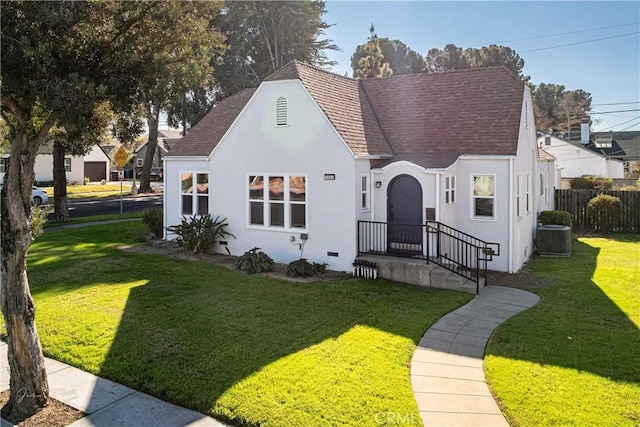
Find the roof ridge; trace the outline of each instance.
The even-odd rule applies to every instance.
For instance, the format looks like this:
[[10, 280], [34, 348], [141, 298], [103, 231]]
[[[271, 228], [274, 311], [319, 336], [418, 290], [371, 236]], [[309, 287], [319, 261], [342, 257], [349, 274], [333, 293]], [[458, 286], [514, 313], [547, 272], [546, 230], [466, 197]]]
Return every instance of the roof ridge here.
[[314, 65], [301, 61], [295, 59], [291, 61], [294, 62], [296, 66], [301, 66], [312, 70], [321, 72], [332, 76], [337, 77], [351, 81], [357, 81], [359, 80], [348, 76], [345, 76], [329, 70], [324, 69]]

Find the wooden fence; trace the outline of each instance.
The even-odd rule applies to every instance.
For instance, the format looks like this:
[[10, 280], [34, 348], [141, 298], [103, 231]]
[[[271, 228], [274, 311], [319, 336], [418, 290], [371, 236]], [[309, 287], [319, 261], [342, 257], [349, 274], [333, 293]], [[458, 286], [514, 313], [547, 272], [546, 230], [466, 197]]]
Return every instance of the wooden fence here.
[[618, 232], [633, 232], [640, 233], [640, 191], [632, 191], [610, 190], [599, 192], [595, 190], [567, 190], [559, 189], [555, 191], [555, 205], [557, 210], [564, 210], [572, 214], [573, 231], [600, 231], [596, 225], [591, 222], [587, 214], [587, 203], [594, 197], [600, 194], [605, 194], [617, 197], [622, 201], [622, 211], [619, 219], [614, 227], [613, 231]]

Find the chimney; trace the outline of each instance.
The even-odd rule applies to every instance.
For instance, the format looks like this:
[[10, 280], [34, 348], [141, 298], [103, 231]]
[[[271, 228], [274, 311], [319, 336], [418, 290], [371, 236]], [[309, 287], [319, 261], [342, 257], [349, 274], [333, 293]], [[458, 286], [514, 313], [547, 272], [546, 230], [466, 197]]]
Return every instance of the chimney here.
[[588, 119], [584, 119], [581, 123], [581, 144], [586, 146], [589, 142], [590, 137], [589, 132], [589, 121]]

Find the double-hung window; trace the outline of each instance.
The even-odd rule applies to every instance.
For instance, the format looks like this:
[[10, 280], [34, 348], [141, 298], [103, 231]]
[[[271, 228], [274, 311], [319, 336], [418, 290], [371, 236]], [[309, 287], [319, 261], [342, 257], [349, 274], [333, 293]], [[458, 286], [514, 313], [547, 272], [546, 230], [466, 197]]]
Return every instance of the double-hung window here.
[[8, 170], [9, 162], [9, 158], [1, 158], [0, 161], [0, 173], [6, 173]]
[[66, 157], [65, 159], [64, 157], [64, 168], [65, 172], [71, 172], [71, 158]]
[[307, 180], [305, 175], [285, 174], [268, 174], [260, 175], [248, 175], [248, 225], [253, 226], [259, 226], [284, 229], [306, 229], [306, 202]]
[[367, 175], [363, 175], [362, 177], [361, 175], [361, 207], [362, 211], [366, 211], [370, 209], [369, 185], [369, 180]]
[[183, 172], [181, 175], [181, 209], [182, 215], [206, 215], [209, 211], [209, 173]]
[[454, 204], [455, 202], [455, 196], [456, 198], [455, 189], [456, 186], [455, 181], [455, 176], [446, 176], [445, 179], [445, 202], [447, 205]]
[[472, 175], [472, 217], [480, 219], [495, 219], [495, 175]]

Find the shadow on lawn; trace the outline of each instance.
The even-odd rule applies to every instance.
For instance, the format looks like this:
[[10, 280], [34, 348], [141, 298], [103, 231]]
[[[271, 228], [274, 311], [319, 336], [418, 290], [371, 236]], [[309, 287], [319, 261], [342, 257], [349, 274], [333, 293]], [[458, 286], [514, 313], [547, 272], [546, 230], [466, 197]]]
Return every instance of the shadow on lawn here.
[[638, 328], [620, 308], [593, 281], [600, 249], [574, 240], [572, 257], [568, 258], [537, 258], [530, 261], [533, 270], [542, 271], [547, 284], [535, 289], [541, 299], [539, 303], [506, 325], [493, 336], [485, 353], [511, 359], [525, 360], [542, 365], [551, 365], [589, 372], [618, 381], [640, 383], [640, 366], [637, 362], [637, 351], [640, 347], [640, 335]]
[[[34, 292], [64, 293], [77, 290], [100, 293], [109, 291], [104, 282], [106, 276], [116, 286], [135, 282], [144, 284], [131, 287], [113, 339], [97, 374], [136, 389], [205, 413], [210, 413], [214, 405], [225, 392], [275, 362], [325, 341], [338, 338], [358, 325], [364, 325], [417, 342], [429, 324], [466, 301], [468, 295], [410, 289], [383, 281], [353, 281], [307, 284], [289, 283], [263, 277], [251, 276], [203, 263], [181, 261], [158, 255], [130, 255], [111, 249], [130, 240], [114, 236], [91, 236], [104, 232], [93, 226], [91, 235], [80, 236], [81, 230], [68, 233], [94, 249], [91, 256], [80, 251], [71, 263], [69, 257], [47, 258], [49, 250], [56, 250], [57, 237], [47, 236], [40, 244], [47, 252], [36, 253], [31, 261], [38, 266], [38, 274], [42, 283], [34, 287]], [[60, 276], [52, 283], [47, 279], [56, 274]], [[103, 248], [98, 246], [100, 241], [110, 243]], [[98, 282], [102, 288], [93, 289]]]

